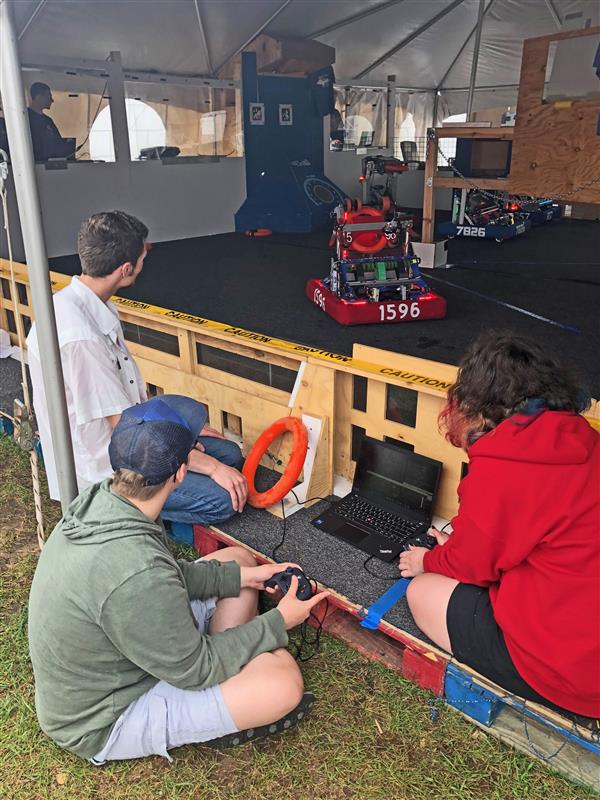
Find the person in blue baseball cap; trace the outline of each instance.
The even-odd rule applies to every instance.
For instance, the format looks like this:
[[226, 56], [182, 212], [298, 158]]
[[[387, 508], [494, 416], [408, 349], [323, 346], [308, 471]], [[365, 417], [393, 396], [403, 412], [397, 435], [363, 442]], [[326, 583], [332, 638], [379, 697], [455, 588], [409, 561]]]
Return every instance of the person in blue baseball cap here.
[[241, 547], [228, 547], [195, 562], [174, 559], [167, 545], [160, 516], [167, 499], [185, 482], [188, 462], [206, 418], [204, 406], [189, 398], [166, 394], [124, 410], [108, 444], [113, 476], [84, 490], [73, 502], [43, 548], [32, 583], [29, 606], [29, 645], [35, 680], [36, 710], [41, 727], [58, 745], [100, 766], [106, 761], [160, 755], [170, 759], [168, 750], [189, 743], [204, 743], [223, 748], [286, 729], [304, 718], [315, 698], [303, 689], [302, 673], [286, 648], [288, 630], [304, 621], [326, 592], [303, 602], [296, 597], [297, 581], [273, 609], [257, 615], [258, 592], [269, 578], [292, 564], [257, 565], [253, 557]]

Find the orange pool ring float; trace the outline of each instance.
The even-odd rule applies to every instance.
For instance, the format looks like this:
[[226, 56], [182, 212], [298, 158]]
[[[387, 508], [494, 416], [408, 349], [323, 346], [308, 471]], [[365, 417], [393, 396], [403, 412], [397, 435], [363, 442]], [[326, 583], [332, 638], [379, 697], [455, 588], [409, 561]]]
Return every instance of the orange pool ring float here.
[[[246, 459], [242, 472], [248, 483], [248, 504], [256, 508], [266, 508], [282, 500], [289, 491], [293, 488], [304, 465], [308, 447], [308, 433], [306, 427], [298, 417], [283, 417], [276, 421], [261, 434], [251, 449]], [[256, 471], [261, 459], [269, 446], [275, 440], [287, 431], [291, 432], [293, 436], [293, 449], [288, 463], [281, 477], [274, 486], [264, 492], [257, 492], [254, 483]]]
[[[384, 232], [382, 231], [367, 231], [358, 233], [349, 246], [349, 248], [359, 253], [370, 254], [376, 253], [384, 249], [388, 243]], [[345, 217], [345, 222], [350, 223], [358, 223], [369, 222], [369, 218], [375, 218], [375, 220], [384, 224], [384, 218], [381, 211], [369, 206], [363, 207], [361, 203], [361, 207], [355, 212], [346, 212]]]

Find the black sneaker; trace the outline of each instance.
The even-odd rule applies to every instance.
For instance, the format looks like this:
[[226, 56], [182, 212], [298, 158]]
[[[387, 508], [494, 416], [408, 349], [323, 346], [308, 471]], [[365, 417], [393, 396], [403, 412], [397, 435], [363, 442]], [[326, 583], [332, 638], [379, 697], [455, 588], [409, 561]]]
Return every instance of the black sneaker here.
[[280, 733], [296, 725], [310, 712], [315, 700], [314, 694], [310, 692], [305, 692], [299, 704], [285, 716], [276, 722], [267, 725], [235, 732], [231, 734], [200, 743], [215, 749], [224, 749], [237, 746], [252, 741]]

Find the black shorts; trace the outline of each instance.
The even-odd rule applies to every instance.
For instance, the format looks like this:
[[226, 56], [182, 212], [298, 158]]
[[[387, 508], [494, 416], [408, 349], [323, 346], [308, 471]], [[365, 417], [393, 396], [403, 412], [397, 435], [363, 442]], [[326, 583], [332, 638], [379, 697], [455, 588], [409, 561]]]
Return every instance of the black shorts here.
[[447, 610], [447, 625], [452, 652], [455, 658], [491, 680], [512, 694], [543, 705], [571, 718], [583, 722], [587, 720], [557, 706], [543, 697], [520, 676], [508, 651], [503, 634], [494, 617], [488, 589], [472, 585], [459, 583], [451, 595]]

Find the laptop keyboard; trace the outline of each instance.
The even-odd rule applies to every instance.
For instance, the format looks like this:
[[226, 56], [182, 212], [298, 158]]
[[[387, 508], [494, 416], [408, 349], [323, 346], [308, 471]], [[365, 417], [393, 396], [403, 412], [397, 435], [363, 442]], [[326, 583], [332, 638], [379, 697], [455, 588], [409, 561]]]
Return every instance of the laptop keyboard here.
[[356, 495], [350, 494], [335, 507], [335, 513], [351, 522], [361, 524], [371, 529], [379, 535], [391, 541], [399, 542], [420, 532], [428, 527], [426, 523], [402, 518], [379, 507], [366, 502]]

